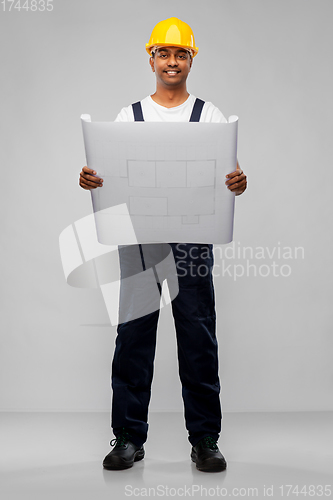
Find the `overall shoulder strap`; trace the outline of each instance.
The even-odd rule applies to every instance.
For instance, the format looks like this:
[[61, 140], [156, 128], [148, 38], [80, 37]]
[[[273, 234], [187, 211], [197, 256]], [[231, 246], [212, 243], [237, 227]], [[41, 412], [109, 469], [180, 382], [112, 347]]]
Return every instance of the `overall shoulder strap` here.
[[192, 122], [199, 122], [203, 106], [205, 102], [202, 100], [198, 98], [196, 98], [196, 100], [194, 104], [191, 116], [189, 121]]
[[[140, 101], [137, 102], [132, 104], [132, 106], [134, 117], [134, 121], [144, 121], [141, 103]], [[142, 246], [140, 243], [138, 246], [140, 252], [141, 260], [144, 272], [146, 269], [143, 253]]]
[[133, 104], [132, 105], [134, 117], [134, 121], [144, 121], [142, 109], [141, 102], [139, 101]]

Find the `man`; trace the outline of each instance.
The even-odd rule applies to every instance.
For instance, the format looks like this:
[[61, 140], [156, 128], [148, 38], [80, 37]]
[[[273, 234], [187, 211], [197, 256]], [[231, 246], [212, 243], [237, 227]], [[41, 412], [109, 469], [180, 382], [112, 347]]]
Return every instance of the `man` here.
[[[191, 458], [198, 470], [206, 472], [221, 471], [226, 468], [226, 462], [217, 445], [221, 426], [220, 386], [218, 374], [218, 349], [215, 329], [216, 321], [213, 279], [213, 244], [184, 244], [170, 243], [177, 269], [182, 261], [182, 272], [178, 274], [179, 292], [171, 303], [176, 328], [179, 368], [184, 405], [186, 426], [189, 433], [188, 439], [192, 445]], [[156, 331], [160, 309], [150, 314], [118, 325], [115, 351], [112, 366], [112, 385], [113, 391], [112, 414], [112, 427], [116, 439], [109, 444], [116, 445], [103, 461], [104, 468], [114, 470], [129, 468], [135, 462], [144, 458], [143, 445], [147, 438], [148, 427], [147, 418], [156, 342]], [[219, 109], [209, 102], [205, 103], [187, 92], [186, 82], [198, 49], [195, 45], [193, 32], [187, 24], [176, 18], [171, 18], [156, 24], [146, 49], [150, 56], [150, 66], [156, 77], [156, 92], [137, 103], [121, 110], [115, 121], [161, 121], [174, 122], [195, 121], [220, 123], [227, 121]], [[237, 161], [236, 170], [227, 176], [226, 186], [237, 195], [242, 194], [247, 186], [246, 178]], [[121, 274], [133, 264], [135, 252], [140, 248], [142, 264], [144, 264], [142, 248], [148, 245], [119, 247]], [[96, 177], [96, 172], [83, 166], [79, 183], [82, 188], [88, 190], [103, 186], [103, 179]], [[204, 265], [208, 273], [201, 272]], [[127, 307], [123, 302], [119, 307]]]

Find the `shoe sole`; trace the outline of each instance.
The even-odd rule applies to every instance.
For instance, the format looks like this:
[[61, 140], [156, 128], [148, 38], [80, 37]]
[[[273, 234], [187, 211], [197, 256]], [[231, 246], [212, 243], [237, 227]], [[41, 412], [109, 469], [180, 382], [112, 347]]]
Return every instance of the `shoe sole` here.
[[197, 465], [196, 459], [194, 455], [191, 455], [191, 459], [195, 464], [196, 462], [196, 467], [199, 471], [208, 472], [220, 472], [226, 469], [227, 467], [226, 463], [221, 463], [221, 461], [220, 460], [215, 458], [207, 459], [202, 465], [198, 464]]
[[145, 455], [145, 452], [143, 451], [138, 450], [134, 455], [134, 460], [132, 461], [127, 462], [124, 460], [119, 459], [119, 457], [114, 457], [114, 463], [112, 464], [104, 464], [103, 462], [103, 468], [109, 470], [121, 470], [131, 468], [135, 462], [139, 461], [143, 459]]

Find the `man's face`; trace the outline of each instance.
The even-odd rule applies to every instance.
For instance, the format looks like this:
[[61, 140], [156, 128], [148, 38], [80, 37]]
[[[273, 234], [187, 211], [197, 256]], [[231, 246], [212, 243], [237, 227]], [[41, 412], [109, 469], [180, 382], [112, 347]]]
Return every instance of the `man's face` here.
[[157, 81], [162, 85], [170, 88], [184, 84], [190, 71], [192, 60], [188, 51], [178, 47], [169, 46], [171, 47], [163, 47], [156, 50], [154, 58], [150, 57], [150, 64], [154, 72], [155, 72]]

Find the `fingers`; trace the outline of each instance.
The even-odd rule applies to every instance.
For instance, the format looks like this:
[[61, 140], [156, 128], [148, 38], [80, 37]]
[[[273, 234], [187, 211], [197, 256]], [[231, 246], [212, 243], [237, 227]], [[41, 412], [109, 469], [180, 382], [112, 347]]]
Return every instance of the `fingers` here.
[[246, 189], [247, 185], [247, 178], [245, 174], [244, 174], [242, 170], [239, 170], [227, 175], [228, 179], [229, 178], [225, 183], [229, 189], [231, 191], [236, 193], [234, 194], [240, 194]]
[[94, 171], [96, 173], [93, 169], [91, 169], [86, 166], [85, 165], [80, 173], [79, 185], [84, 189], [95, 189], [95, 188], [103, 186], [103, 179], [94, 175]]
[[231, 173], [227, 174], [226, 176], [228, 179], [233, 178], [236, 176], [238, 176], [244, 173], [243, 172], [240, 168], [238, 169], [237, 169]]
[[246, 181], [246, 176], [243, 172], [241, 173], [238, 171], [235, 176], [234, 173], [228, 175], [227, 177], [229, 177], [226, 181], [225, 183], [228, 187], [235, 184], [235, 183], [239, 183], [243, 181], [247, 182]]

